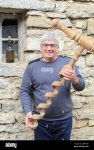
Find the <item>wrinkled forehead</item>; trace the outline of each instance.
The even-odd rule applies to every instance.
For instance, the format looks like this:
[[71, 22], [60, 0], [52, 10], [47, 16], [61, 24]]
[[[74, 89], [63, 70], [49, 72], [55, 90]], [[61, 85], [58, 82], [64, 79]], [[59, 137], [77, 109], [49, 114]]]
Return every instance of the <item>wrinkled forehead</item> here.
[[44, 43], [51, 44], [55, 44], [57, 43], [53, 40], [46, 40], [41, 44], [46, 44]]
[[46, 40], [42, 40], [41, 45], [42, 46], [44, 44], [50, 44], [57, 45], [57, 46], [59, 49], [59, 45], [58, 41], [51, 39], [44, 39]]

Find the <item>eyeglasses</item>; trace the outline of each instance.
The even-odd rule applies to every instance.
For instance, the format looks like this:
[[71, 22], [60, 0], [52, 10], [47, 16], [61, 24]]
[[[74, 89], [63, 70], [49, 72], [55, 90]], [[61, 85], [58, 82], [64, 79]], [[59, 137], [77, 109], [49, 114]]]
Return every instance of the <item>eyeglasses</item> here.
[[42, 44], [43, 47], [48, 48], [50, 46], [52, 48], [54, 48], [58, 46], [55, 44]]

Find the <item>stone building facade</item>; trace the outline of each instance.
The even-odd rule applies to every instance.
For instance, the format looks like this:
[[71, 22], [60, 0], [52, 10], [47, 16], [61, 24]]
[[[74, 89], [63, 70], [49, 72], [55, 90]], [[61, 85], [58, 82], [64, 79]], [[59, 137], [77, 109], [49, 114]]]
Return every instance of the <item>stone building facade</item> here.
[[[25, 123], [25, 115], [22, 109], [21, 103], [19, 97], [19, 91], [24, 70], [28, 62], [37, 58], [41, 57], [39, 49], [40, 49], [39, 45], [41, 36], [46, 32], [53, 31], [56, 35], [60, 42], [60, 54], [70, 56], [72, 56], [79, 47], [74, 41], [70, 40], [68, 36], [63, 32], [58, 29], [52, 28], [50, 24], [52, 20], [56, 18], [61, 20], [62, 23], [67, 27], [71, 28], [76, 31], [85, 35], [89, 36], [94, 40], [94, 0], [34, 0], [0, 0], [0, 140], [34, 140], [33, 130], [26, 128]], [[94, 53], [91, 52], [85, 49], [79, 58], [76, 64], [78, 65], [80, 71], [86, 82], [86, 86], [84, 90], [85, 91], [77, 92], [72, 89], [71, 90], [72, 97], [73, 101], [73, 128], [71, 138], [71, 140], [93, 140], [94, 138], [94, 78]], [[16, 57], [15, 58], [14, 63], [6, 63], [5, 52], [6, 46], [8, 33], [11, 34], [13, 43], [14, 45], [16, 42], [16, 46], [12, 47], [14, 48]], [[16, 37], [12, 34], [15, 30], [12, 23], [13, 19], [17, 21], [17, 24], [15, 23], [17, 35]], [[8, 29], [10, 25], [10, 30]], [[4, 35], [4, 31], [6, 30]], [[7, 25], [7, 31], [6, 29]]]

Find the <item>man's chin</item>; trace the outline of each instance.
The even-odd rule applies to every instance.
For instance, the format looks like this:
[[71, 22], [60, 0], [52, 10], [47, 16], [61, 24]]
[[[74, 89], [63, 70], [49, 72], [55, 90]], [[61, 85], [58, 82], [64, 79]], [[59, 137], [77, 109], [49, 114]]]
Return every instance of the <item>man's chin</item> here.
[[49, 59], [53, 59], [53, 56], [51, 55], [47, 55], [46, 58]]

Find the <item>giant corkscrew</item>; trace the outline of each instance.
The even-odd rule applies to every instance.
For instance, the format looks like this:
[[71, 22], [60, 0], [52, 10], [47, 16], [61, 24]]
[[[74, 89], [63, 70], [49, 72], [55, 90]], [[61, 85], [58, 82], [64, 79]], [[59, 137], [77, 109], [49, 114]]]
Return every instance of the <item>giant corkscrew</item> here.
[[60, 70], [59, 74], [61, 81], [54, 81], [51, 86], [52, 86], [53, 90], [53, 92], [48, 92], [45, 94], [45, 98], [47, 102], [48, 103], [41, 103], [38, 105], [39, 113], [40, 114], [33, 114], [32, 118], [33, 120], [33, 126], [32, 124], [31, 128], [34, 129], [36, 128], [38, 124], [37, 120], [42, 119], [44, 117], [45, 113], [45, 109], [49, 108], [52, 103], [52, 98], [56, 96], [58, 93], [58, 87], [63, 86], [65, 82], [65, 80], [63, 76], [63, 71], [67, 69], [73, 70], [73, 67], [76, 61], [77, 61], [84, 49], [86, 49], [92, 52], [94, 52], [94, 43], [93, 39], [90, 39], [86, 36], [81, 35], [83, 34], [78, 33], [72, 29], [70, 28], [65, 27], [58, 19], [53, 19], [51, 23], [52, 27], [55, 27], [67, 34], [70, 38], [70, 39], [75, 41], [76, 42], [80, 45], [79, 49], [77, 50], [76, 51], [70, 61], [69, 64], [62, 66], [64, 67]]

